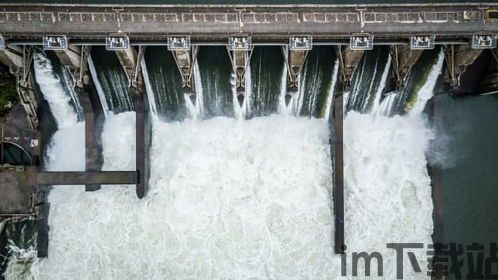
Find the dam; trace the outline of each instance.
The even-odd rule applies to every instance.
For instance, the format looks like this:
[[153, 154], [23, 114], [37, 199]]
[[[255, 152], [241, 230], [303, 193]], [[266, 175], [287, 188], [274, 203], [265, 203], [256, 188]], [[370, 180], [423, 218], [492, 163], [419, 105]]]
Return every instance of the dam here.
[[[47, 197], [60, 188], [77, 188], [83, 184], [86, 193], [76, 192], [83, 197], [111, 191], [131, 193], [119, 185], [133, 185], [137, 203], [152, 203], [149, 199], [157, 199], [158, 191], [153, 188], [162, 178], [154, 168], [163, 164], [156, 157], [163, 155], [181, 163], [167, 142], [175, 143], [184, 154], [191, 152], [187, 141], [209, 149], [193, 132], [175, 127], [175, 123], [208, 120], [226, 126], [219, 117], [228, 117], [237, 120], [270, 122], [273, 115], [300, 117], [325, 120], [328, 140], [320, 159], [327, 153], [328, 166], [315, 172], [331, 176], [327, 182], [331, 200], [333, 249], [334, 254], [344, 254], [349, 246], [345, 230], [348, 173], [352, 172], [344, 160], [356, 161], [344, 152], [354, 136], [344, 134], [344, 119], [346, 115], [358, 123], [365, 121], [356, 112], [374, 115], [420, 115], [429, 106], [436, 125], [442, 113], [437, 98], [433, 93], [436, 84], [455, 95], [475, 94], [490, 95], [498, 93], [498, 3], [456, 3], [452, 4], [278, 5], [131, 5], [89, 4], [0, 4], [0, 62], [15, 82], [19, 102], [8, 114], [2, 124], [0, 194], [3, 200], [0, 206], [0, 218], [11, 221], [30, 219], [36, 221], [36, 257], [49, 258], [51, 203]], [[84, 164], [73, 170], [60, 166], [52, 170], [46, 159], [56, 144], [49, 145], [49, 140], [64, 128], [74, 129], [74, 142], [82, 143]], [[433, 243], [442, 242], [442, 190], [438, 183], [438, 170], [433, 170], [431, 195], [433, 226], [431, 234]], [[131, 149], [110, 151], [111, 129], [135, 143]], [[132, 159], [122, 166], [106, 163], [106, 159], [118, 157], [120, 153], [133, 154]], [[200, 138], [218, 147], [208, 127], [196, 127]], [[322, 144], [319, 131], [303, 138]], [[255, 136], [245, 135], [264, 150], [264, 145]], [[257, 135], [259, 129], [248, 124], [245, 128]], [[296, 142], [305, 152], [312, 149]], [[228, 137], [234, 146], [242, 144]], [[287, 120], [278, 119], [274, 122], [286, 124]], [[477, 77], [467, 69], [482, 73]], [[360, 173], [353, 181], [363, 181]], [[208, 191], [206, 195], [211, 198], [217, 197]], [[309, 165], [315, 159], [304, 159]]]

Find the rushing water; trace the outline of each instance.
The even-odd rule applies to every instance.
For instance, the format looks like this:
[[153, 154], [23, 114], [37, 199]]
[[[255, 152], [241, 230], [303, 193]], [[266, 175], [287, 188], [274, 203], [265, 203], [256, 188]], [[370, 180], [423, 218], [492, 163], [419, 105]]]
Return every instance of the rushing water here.
[[[229, 66], [222, 60], [209, 71], [211, 60], [207, 53], [222, 53], [217, 49], [201, 50], [197, 71], [202, 100], [191, 109], [178, 90], [178, 78], [162, 58], [154, 60], [167, 50], [156, 48], [146, 52], [147, 89], [154, 102], [153, 128], [150, 189], [146, 199], [136, 200], [134, 186], [105, 186], [99, 192], [85, 193], [83, 187], [56, 187], [50, 193], [51, 212], [49, 217], [50, 235], [48, 258], [34, 261], [26, 272], [20, 273], [19, 262], [12, 260], [6, 275], [8, 279], [30, 278], [45, 279], [336, 279], [341, 273], [340, 258], [333, 254], [333, 210], [328, 120], [317, 117], [330, 115], [330, 100], [336, 85], [338, 64], [334, 56], [324, 48], [311, 53], [302, 77], [303, 85], [295, 99], [302, 99], [300, 110], [294, 111], [301, 118], [280, 110], [286, 71], [282, 60], [272, 48], [261, 48], [253, 53], [250, 72], [250, 120], [242, 120], [232, 117]], [[370, 100], [369, 110], [349, 111], [345, 119], [345, 236], [349, 251], [384, 252], [384, 275], [391, 279], [395, 277], [395, 253], [386, 249], [386, 242], [415, 242], [430, 243], [433, 229], [431, 191], [425, 154], [433, 134], [420, 110], [432, 94], [442, 66], [439, 55], [429, 58], [427, 73], [419, 82], [424, 85], [414, 91], [413, 113], [391, 116], [391, 112], [378, 115], [377, 110], [386, 99], [378, 96], [387, 78], [388, 58], [382, 58], [360, 72], [377, 78], [365, 78], [350, 97], [359, 100]], [[102, 134], [104, 170], [134, 170], [135, 115], [129, 105], [125, 79], [109, 80], [116, 62], [94, 60], [94, 77], [101, 79], [101, 93], [108, 110]], [[49, 170], [82, 170], [84, 166], [84, 126], [68, 102], [67, 91], [55, 82], [48, 88], [41, 82], [54, 75], [49, 67], [37, 66], [37, 80], [57, 122], [72, 120], [54, 135], [47, 157]], [[196, 108], [203, 118], [194, 119], [183, 113]], [[404, 279], [420, 279], [420, 275], [406, 270]], [[323, 61], [324, 67], [315, 66]], [[37, 60], [46, 61], [42, 55]]]

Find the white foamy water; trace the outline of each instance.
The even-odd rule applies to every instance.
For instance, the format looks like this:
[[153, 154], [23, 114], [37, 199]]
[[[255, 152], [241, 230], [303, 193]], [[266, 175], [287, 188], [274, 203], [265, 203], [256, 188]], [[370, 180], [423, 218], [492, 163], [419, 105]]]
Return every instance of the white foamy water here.
[[[32, 267], [36, 279], [243, 279], [251, 278], [258, 279], [327, 279], [326, 275], [332, 275], [332, 218], [330, 200], [331, 172], [326, 123], [322, 120], [313, 120], [275, 116], [242, 122], [227, 118], [218, 118], [202, 122], [166, 123], [156, 122], [154, 129], [151, 183], [150, 194], [142, 201], [134, 196], [134, 189], [109, 186], [98, 192], [86, 193], [69, 188], [55, 188], [50, 195], [52, 206], [50, 218], [51, 238], [48, 259], [42, 260]], [[133, 169], [134, 159], [133, 153], [134, 113], [126, 113], [113, 116], [106, 121], [103, 138], [105, 169]]]
[[59, 77], [54, 73], [51, 61], [45, 57], [42, 53], [36, 53], [34, 56], [34, 66], [36, 83], [38, 84], [45, 100], [49, 103], [50, 108], [59, 128], [70, 126], [77, 123], [78, 119], [73, 107], [70, 105], [71, 97], [66, 93]]
[[[426, 253], [427, 245], [432, 243], [431, 235], [433, 231], [432, 213], [433, 209], [431, 194], [430, 178], [427, 171], [425, 153], [433, 133], [427, 126], [422, 116], [397, 116], [391, 117], [367, 115], [349, 111], [344, 123], [345, 164], [345, 240], [349, 252], [380, 252], [384, 259], [384, 279], [396, 279], [396, 262], [394, 250], [386, 248], [386, 243], [424, 243], [425, 249], [414, 249], [423, 273], [414, 273], [405, 252], [404, 279], [426, 279]], [[372, 275], [377, 275], [376, 261], [372, 261]], [[364, 275], [362, 261], [359, 270], [359, 275]], [[351, 276], [351, 263], [347, 273]]]
[[[36, 261], [30, 268], [31, 279], [340, 279], [340, 258], [333, 254], [333, 223], [331, 193], [331, 174], [328, 127], [324, 120], [275, 115], [243, 121], [227, 118], [216, 118], [208, 120], [165, 123], [154, 120], [150, 188], [146, 199], [137, 200], [133, 186], [105, 186], [98, 192], [85, 193], [83, 186], [55, 187], [48, 198], [51, 204], [49, 258]], [[386, 242], [412, 242], [431, 243], [432, 226], [432, 204], [429, 178], [426, 168], [425, 152], [432, 135], [421, 114], [387, 117], [349, 112], [345, 121], [345, 234], [349, 260], [347, 273], [351, 279], [351, 251], [382, 252], [384, 259], [384, 279], [395, 279], [395, 252], [386, 248]], [[107, 116], [103, 132], [104, 170], [134, 170], [134, 152], [135, 114], [129, 112]], [[78, 123], [58, 131], [53, 138], [48, 156], [49, 170], [82, 170], [84, 166], [84, 124]], [[422, 279], [426, 273], [414, 274], [405, 255], [405, 279]], [[17, 267], [9, 266], [6, 279], [17, 279]], [[424, 272], [425, 250], [415, 251]], [[376, 274], [375, 261], [371, 273]], [[359, 275], [364, 275], [360, 264]]]
[[415, 115], [420, 115], [424, 109], [427, 102], [433, 95], [435, 86], [440, 75], [441, 75], [444, 61], [444, 53], [441, 49], [436, 62], [429, 73], [426, 81], [417, 94], [417, 99], [414, 105], [410, 110], [410, 114]]

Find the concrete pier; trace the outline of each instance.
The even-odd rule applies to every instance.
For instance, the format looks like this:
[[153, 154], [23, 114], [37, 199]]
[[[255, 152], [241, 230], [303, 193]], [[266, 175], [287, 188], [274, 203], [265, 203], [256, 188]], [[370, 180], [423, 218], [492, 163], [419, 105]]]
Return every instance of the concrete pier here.
[[151, 123], [150, 117], [147, 112], [148, 104], [146, 95], [143, 93], [136, 94], [133, 98], [136, 114], [136, 166], [138, 177], [136, 188], [136, 193], [139, 198], [144, 198], [147, 192], [150, 171], [149, 160], [149, 150], [151, 138]]
[[140, 46], [138, 51], [134, 48], [129, 48], [126, 50], [119, 51], [115, 51], [116, 54], [121, 64], [129, 82], [129, 86], [136, 88], [144, 88], [142, 76], [140, 70], [140, 63], [142, 59], [145, 50], [145, 46]]
[[363, 56], [364, 52], [363, 50], [352, 50], [346, 46], [337, 46], [335, 49], [337, 58], [338, 57], [340, 65], [341, 77], [342, 87], [343, 89], [347, 88], [351, 85], [352, 79], [356, 69], [360, 62]]
[[232, 70], [235, 75], [235, 83], [237, 99], [239, 106], [242, 106], [245, 97], [246, 89], [246, 71], [250, 62], [252, 52], [252, 48], [250, 49], [240, 49], [228, 50], [228, 54], [232, 65]]
[[344, 238], [344, 166], [343, 143], [343, 96], [341, 91], [334, 97], [333, 126], [334, 124], [333, 136], [333, 168], [334, 166], [333, 181], [334, 185], [333, 192], [334, 216], [335, 217], [334, 224], [335, 231], [334, 236], [334, 250], [336, 254], [343, 254], [346, 249]]
[[59, 59], [60, 62], [74, 72], [79, 68], [80, 68], [80, 64], [82, 52], [82, 47], [73, 45], [71, 45], [65, 50], [55, 50], [54, 52]]
[[50, 207], [50, 204], [44, 203], [38, 207], [38, 215], [36, 223], [37, 233], [37, 258], [44, 258], [48, 257], [49, 233], [48, 219]]
[[[85, 116], [85, 171], [96, 171], [100, 170], [102, 160], [100, 154], [101, 150], [98, 146], [98, 133], [96, 129], [97, 118], [94, 112], [94, 107], [90, 99], [90, 91], [80, 88], [76, 88], [77, 90], [78, 96], [80, 103], [83, 108]], [[86, 184], [85, 187], [86, 191], [95, 191], [100, 189], [100, 185], [96, 184]]]
[[142, 198], [146, 195], [148, 187], [149, 169], [149, 151], [151, 132], [150, 116], [148, 114], [149, 108], [141, 71], [141, 63], [145, 50], [145, 46], [140, 46], [138, 52], [133, 48], [129, 48], [129, 51], [115, 51], [120, 63], [126, 73], [129, 84], [129, 93], [132, 98], [136, 115], [136, 121], [135, 125], [136, 131], [135, 135], [136, 145], [136, 170], [137, 175], [136, 188], [136, 193], [138, 198]]
[[195, 87], [194, 78], [194, 64], [197, 57], [198, 51], [198, 47], [194, 47], [189, 50], [172, 50], [171, 52], [173, 56], [180, 74], [182, 78], [182, 86], [184, 93], [188, 95], [194, 104], [196, 99], [195, 96], [196, 91]]
[[419, 59], [423, 51], [421, 50], [413, 50], [407, 45], [399, 46], [395, 45], [390, 47], [390, 52], [393, 69], [393, 75], [394, 85], [399, 88], [404, 86], [409, 73], [411, 69]]
[[299, 76], [306, 60], [309, 50], [293, 50], [288, 47], [282, 47], [283, 51], [285, 64], [286, 64], [288, 77], [287, 78], [287, 92], [285, 96], [285, 101], [287, 106], [294, 93], [298, 92], [299, 86]]
[[444, 46], [445, 58], [446, 66], [447, 64], [445, 75], [444, 77], [446, 82], [453, 88], [457, 89], [460, 85], [460, 79], [464, 72], [466, 71], [467, 67], [473, 63], [481, 53], [484, 50], [480, 49], [473, 49], [468, 45], [450, 45], [448, 46]]

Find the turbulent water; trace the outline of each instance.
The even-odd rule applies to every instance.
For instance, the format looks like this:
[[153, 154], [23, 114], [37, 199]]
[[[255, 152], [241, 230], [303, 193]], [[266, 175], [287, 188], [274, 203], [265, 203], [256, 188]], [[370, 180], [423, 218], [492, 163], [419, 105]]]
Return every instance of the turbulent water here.
[[55, 119], [59, 128], [70, 126], [75, 124], [78, 120], [79, 114], [82, 118], [82, 113], [79, 105], [74, 102], [78, 98], [74, 98], [76, 94], [72, 88], [67, 86], [67, 72], [63, 72], [62, 75], [54, 71], [52, 63], [44, 54], [36, 53], [34, 57], [34, 68], [36, 81], [43, 95], [44, 99], [48, 102]]
[[[152, 164], [149, 193], [145, 199], [137, 200], [133, 186], [105, 186], [99, 192], [85, 193], [83, 187], [55, 187], [48, 198], [51, 204], [49, 258], [34, 261], [24, 277], [38, 279], [337, 279], [341, 273], [340, 258], [333, 254], [333, 217], [331, 163], [329, 151], [329, 129], [327, 120], [295, 116], [283, 113], [243, 120], [235, 118], [217, 117], [201, 120], [166, 121], [155, 115], [153, 123]], [[431, 95], [442, 65], [436, 60], [431, 63], [422, 87], [416, 93], [415, 112], [401, 116], [350, 111], [345, 120], [345, 234], [348, 251], [384, 252], [384, 275], [387, 280], [395, 278], [395, 252], [386, 249], [386, 242], [414, 242], [431, 243], [432, 225], [432, 208], [430, 179], [427, 173], [425, 155], [432, 132], [420, 110]], [[76, 120], [63, 88], [54, 83], [40, 87], [58, 123], [67, 118], [74, 120], [54, 134], [47, 158], [50, 170], [82, 170], [84, 166], [84, 124]], [[108, 112], [102, 134], [104, 170], [134, 170], [134, 112]], [[309, 65], [307, 76], [316, 83], [320, 81], [323, 94], [306, 93], [317, 100], [329, 100], [336, 83], [337, 65], [332, 54], [327, 74], [313, 73], [320, 70]], [[168, 87], [154, 85], [161, 76], [151, 73], [153, 66], [147, 62], [153, 96]], [[54, 75], [48, 66], [38, 66], [37, 81], [49, 80]], [[314, 104], [311, 111], [327, 116], [330, 112], [330, 104]], [[8, 279], [19, 279], [19, 266], [12, 262], [6, 274]], [[414, 274], [409, 263], [405, 267], [405, 279], [419, 279], [426, 274]], [[266, 81], [277, 98], [281, 97], [280, 87]], [[387, 77], [380, 67], [376, 90]], [[373, 110], [382, 103], [374, 97], [375, 104], [367, 106]], [[355, 92], [357, 100], [371, 99]], [[282, 71], [273, 75], [282, 83]], [[270, 105], [275, 114], [280, 104]], [[258, 83], [253, 74], [250, 83]], [[347, 274], [351, 277], [350, 263]], [[421, 261], [426, 256], [418, 254]], [[257, 111], [266, 112], [261, 106]]]

